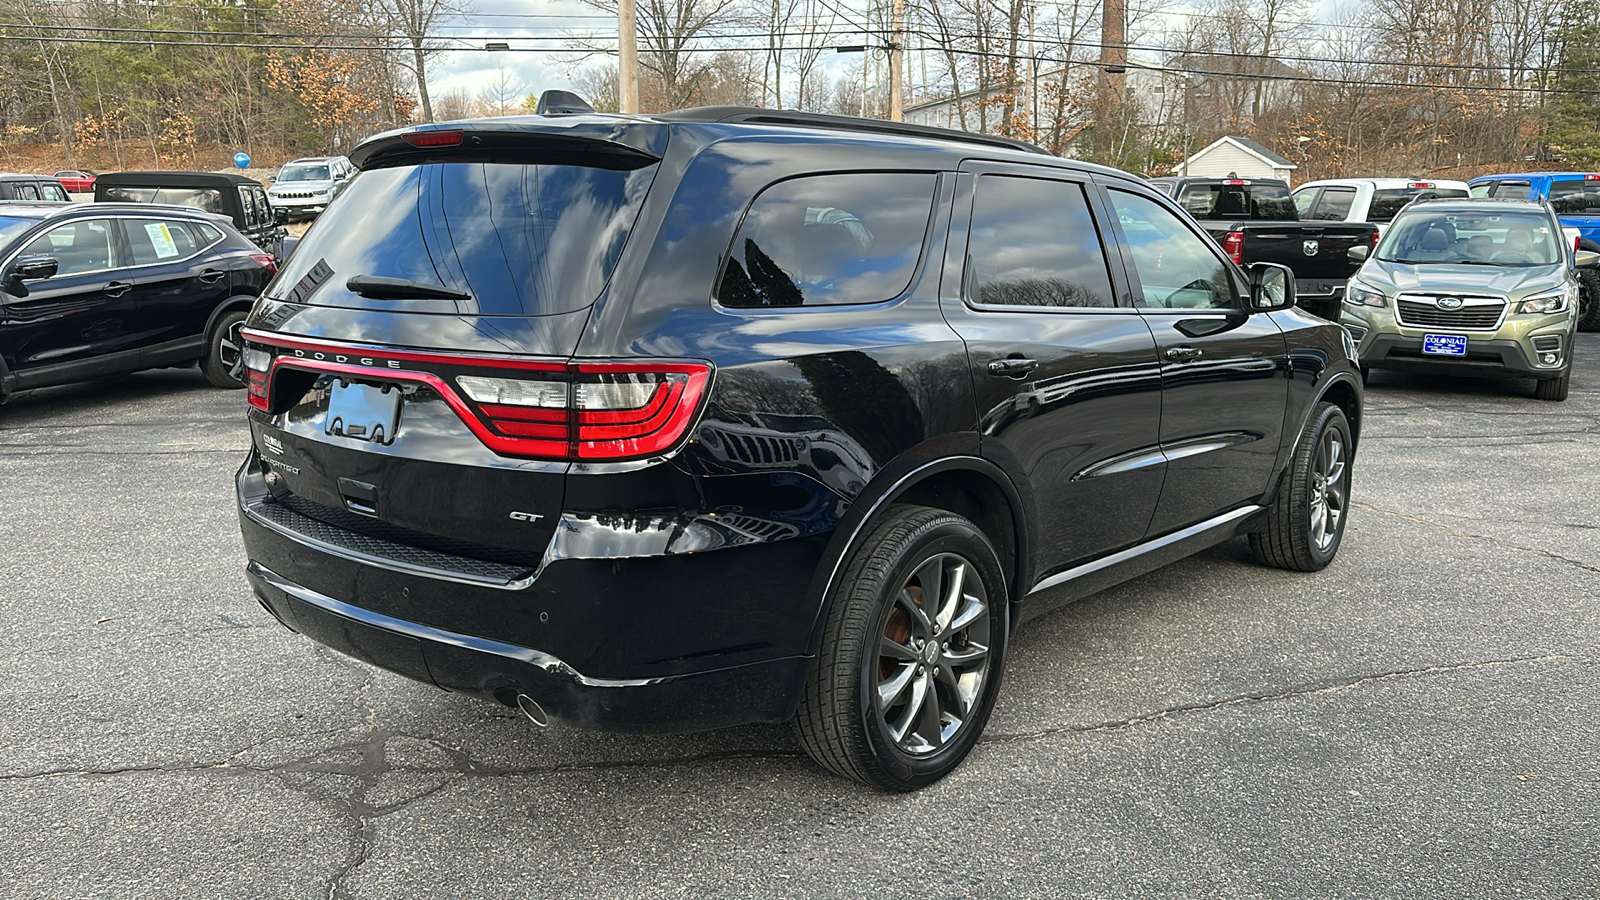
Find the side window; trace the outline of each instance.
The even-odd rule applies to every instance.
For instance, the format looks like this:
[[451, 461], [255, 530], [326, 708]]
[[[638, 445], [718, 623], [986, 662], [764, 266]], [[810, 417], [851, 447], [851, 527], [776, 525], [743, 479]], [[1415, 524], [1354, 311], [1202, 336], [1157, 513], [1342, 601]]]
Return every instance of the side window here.
[[95, 219], [65, 223], [41, 235], [22, 250], [22, 255], [43, 255], [58, 259], [58, 277], [83, 274], [109, 269], [115, 267], [115, 258], [111, 220]]
[[40, 186], [41, 196], [44, 200], [64, 202], [70, 200], [67, 194], [60, 185], [51, 183], [42, 183]]
[[187, 224], [180, 221], [128, 219], [125, 224], [134, 264], [141, 265], [177, 260], [194, 254], [198, 249], [194, 236]]
[[22, 199], [37, 200], [41, 199], [39, 192], [35, 184], [29, 183], [18, 184], [19, 195]]
[[254, 195], [250, 188], [241, 185], [238, 190], [243, 212], [243, 219], [245, 228], [255, 228], [260, 224]]
[[1291, 195], [1299, 218], [1304, 219], [1310, 218], [1310, 210], [1317, 197], [1320, 188], [1304, 188]]
[[1114, 297], [1103, 247], [1082, 186], [1075, 183], [1013, 176], [983, 175], [977, 182], [968, 247], [966, 297], [975, 303], [1000, 306], [1102, 308], [1114, 306]]
[[1471, 198], [1480, 199], [1487, 198], [1490, 191], [1495, 187], [1495, 182], [1485, 182], [1469, 185], [1469, 194]]
[[222, 235], [221, 231], [208, 223], [190, 222], [189, 227], [194, 232], [199, 246], [205, 247], [221, 239]]
[[1488, 196], [1496, 198], [1527, 199], [1531, 185], [1529, 181], [1500, 181], [1495, 183]]
[[1324, 189], [1309, 218], [1316, 220], [1335, 221], [1344, 221], [1348, 215], [1356, 197], [1355, 188], [1337, 188], [1331, 187]]
[[721, 305], [736, 308], [784, 307], [872, 303], [893, 299], [908, 287], [920, 256], [933, 206], [936, 178], [933, 174], [858, 173], [801, 177], [773, 184], [757, 195], [740, 227], [716, 295]]
[[1202, 309], [1237, 307], [1234, 280], [1213, 242], [1193, 232], [1175, 215], [1148, 198], [1112, 189], [1110, 196], [1126, 239], [1143, 295], [1143, 305], [1156, 308]]

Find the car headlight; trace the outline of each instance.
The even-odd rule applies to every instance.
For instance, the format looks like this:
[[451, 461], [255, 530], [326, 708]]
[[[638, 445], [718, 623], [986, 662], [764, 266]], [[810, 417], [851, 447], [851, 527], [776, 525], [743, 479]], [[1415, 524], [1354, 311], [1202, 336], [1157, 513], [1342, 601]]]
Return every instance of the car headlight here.
[[1564, 289], [1559, 291], [1528, 298], [1520, 303], [1518, 309], [1520, 313], [1529, 314], [1547, 314], [1560, 312], [1566, 309], [1570, 301], [1569, 292]]
[[1361, 305], [1382, 308], [1387, 305], [1387, 299], [1384, 294], [1357, 282], [1351, 281], [1345, 295], [1346, 302], [1356, 305]]

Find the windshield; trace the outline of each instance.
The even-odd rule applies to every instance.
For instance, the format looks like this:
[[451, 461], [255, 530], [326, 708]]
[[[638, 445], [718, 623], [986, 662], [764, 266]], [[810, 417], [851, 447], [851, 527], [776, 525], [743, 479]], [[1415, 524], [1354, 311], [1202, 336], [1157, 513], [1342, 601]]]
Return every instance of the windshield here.
[[0, 247], [4, 247], [12, 239], [40, 221], [36, 218], [0, 217]]
[[1412, 209], [1399, 214], [1377, 248], [1376, 258], [1383, 261], [1406, 263], [1447, 263], [1510, 266], [1548, 266], [1561, 262], [1561, 250], [1552, 231], [1552, 223], [1548, 216], [1533, 212], [1449, 212]]
[[323, 165], [303, 165], [301, 166], [285, 166], [280, 172], [277, 182], [316, 181], [325, 181], [330, 180], [329, 166]]
[[101, 188], [105, 201], [162, 204], [189, 207], [212, 213], [227, 214], [223, 208], [221, 191], [216, 189], [144, 187], [140, 186], [106, 186]]
[[1239, 219], [1294, 220], [1298, 217], [1287, 187], [1280, 183], [1265, 183], [1243, 180], [1235, 184], [1192, 184], [1184, 186], [1177, 199], [1184, 209], [1197, 219]]
[[[273, 294], [308, 304], [484, 315], [548, 315], [576, 311], [594, 302], [610, 277], [657, 169], [652, 165], [628, 171], [561, 164], [479, 162], [449, 162], [373, 169], [352, 180], [297, 248], [274, 283]], [[471, 295], [463, 300], [385, 300], [377, 303], [347, 290], [347, 280], [358, 275], [400, 279]]]
[[1419, 196], [1442, 198], [1465, 198], [1469, 196], [1468, 191], [1460, 188], [1435, 188], [1407, 187], [1408, 188], [1377, 189], [1369, 206], [1368, 222], [1390, 222], [1398, 212]]

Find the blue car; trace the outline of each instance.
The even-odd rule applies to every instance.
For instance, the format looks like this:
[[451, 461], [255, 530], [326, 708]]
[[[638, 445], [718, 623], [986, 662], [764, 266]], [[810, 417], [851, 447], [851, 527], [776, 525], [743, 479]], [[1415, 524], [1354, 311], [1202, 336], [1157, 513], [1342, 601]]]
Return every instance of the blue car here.
[[[1540, 199], [1548, 201], [1556, 212], [1564, 229], [1577, 231], [1578, 237], [1574, 250], [1600, 251], [1600, 173], [1568, 172], [1500, 174], [1476, 178], [1469, 182], [1471, 197], [1478, 198]], [[1600, 274], [1590, 270], [1579, 270], [1580, 289], [1578, 329], [1582, 331], [1600, 331]]]

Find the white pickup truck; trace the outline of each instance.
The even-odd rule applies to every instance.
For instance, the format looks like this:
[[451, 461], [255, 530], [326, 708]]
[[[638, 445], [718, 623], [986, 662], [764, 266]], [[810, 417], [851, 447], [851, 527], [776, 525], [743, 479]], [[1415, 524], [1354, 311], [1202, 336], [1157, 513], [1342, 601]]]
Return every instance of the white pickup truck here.
[[1294, 190], [1292, 197], [1301, 219], [1346, 222], [1367, 222], [1376, 225], [1381, 233], [1398, 212], [1417, 197], [1426, 194], [1438, 197], [1469, 197], [1468, 185], [1461, 181], [1395, 178], [1373, 178], [1369, 179], [1334, 179], [1309, 182]]

